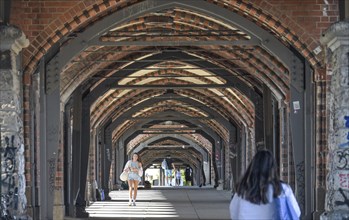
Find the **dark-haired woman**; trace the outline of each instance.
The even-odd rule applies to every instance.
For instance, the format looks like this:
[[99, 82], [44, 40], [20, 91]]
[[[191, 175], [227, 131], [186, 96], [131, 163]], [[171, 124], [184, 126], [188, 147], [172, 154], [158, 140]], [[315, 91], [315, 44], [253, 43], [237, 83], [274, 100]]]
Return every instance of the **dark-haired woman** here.
[[266, 150], [262, 150], [257, 152], [247, 169], [240, 182], [238, 183], [236, 192], [230, 204], [230, 215], [233, 220], [237, 219], [241, 220], [246, 219], [276, 219], [276, 211], [274, 199], [283, 194], [288, 197], [297, 215], [300, 216], [300, 209], [292, 191], [291, 187], [287, 184], [280, 181], [277, 172], [277, 166], [274, 158], [271, 152]]
[[[138, 184], [141, 180], [141, 176], [143, 171], [141, 162], [140, 157], [137, 153], [134, 153], [131, 160], [128, 161], [125, 166], [124, 171], [129, 172], [128, 176], [129, 194], [129, 206], [136, 206], [136, 201], [138, 188]], [[132, 191], [134, 191], [133, 195], [132, 196]]]

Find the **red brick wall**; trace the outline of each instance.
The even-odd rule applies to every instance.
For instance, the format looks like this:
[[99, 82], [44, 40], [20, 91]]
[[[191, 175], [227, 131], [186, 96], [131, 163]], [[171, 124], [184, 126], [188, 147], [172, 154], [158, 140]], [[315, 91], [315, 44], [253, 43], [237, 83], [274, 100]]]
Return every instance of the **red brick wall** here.
[[[84, 22], [92, 20], [93, 17], [103, 15], [108, 10], [115, 9], [116, 5], [123, 7], [125, 5], [125, 0], [111, 0], [107, 1], [99, 0], [65, 0], [61, 1], [51, 0], [17, 0], [12, 2], [11, 19], [11, 24], [16, 25], [23, 30], [31, 42], [31, 46], [24, 50], [24, 63], [27, 67], [26, 72], [31, 73], [44, 53], [63, 35], [67, 34], [70, 30], [74, 30], [80, 26], [85, 25]], [[238, 9], [243, 14], [252, 20], [259, 20], [262, 25], [270, 25], [269, 30], [284, 32], [275, 22], [279, 21], [281, 25], [290, 29], [290, 32], [295, 34], [300, 39], [294, 42], [290, 39], [291, 43], [299, 43], [297, 47], [306, 58], [308, 53], [314, 49], [319, 45], [318, 41], [321, 34], [331, 23], [338, 20], [338, 0], [328, 0], [329, 5], [324, 4], [324, 0], [251, 0], [247, 1], [233, 0], [225, 1], [207, 0], [219, 4], [227, 3], [232, 8]], [[308, 51], [301, 51], [303, 42], [309, 49]], [[327, 17], [323, 12], [325, 6], [327, 9]], [[129, 0], [128, 5], [137, 0]], [[85, 16], [82, 12], [86, 9]], [[317, 61], [321, 60], [321, 57], [316, 59]], [[317, 64], [315, 61], [311, 64]], [[26, 82], [30, 81], [27, 78]], [[49, 42], [46, 41], [50, 38]]]

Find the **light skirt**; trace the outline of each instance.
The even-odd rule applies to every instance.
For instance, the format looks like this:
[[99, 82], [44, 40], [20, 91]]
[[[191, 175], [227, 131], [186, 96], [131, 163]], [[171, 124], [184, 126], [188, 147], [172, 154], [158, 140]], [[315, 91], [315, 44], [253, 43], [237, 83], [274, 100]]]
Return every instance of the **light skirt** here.
[[127, 175], [129, 175], [128, 178], [128, 180], [136, 180], [141, 181], [141, 177], [136, 173], [135, 172], [131, 172]]

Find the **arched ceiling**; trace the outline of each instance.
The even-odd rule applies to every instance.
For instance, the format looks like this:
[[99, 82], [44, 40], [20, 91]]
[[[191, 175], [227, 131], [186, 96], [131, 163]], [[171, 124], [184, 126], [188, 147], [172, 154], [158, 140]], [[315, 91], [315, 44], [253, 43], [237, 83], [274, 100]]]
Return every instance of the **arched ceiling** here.
[[[176, 134], [190, 139], [208, 151], [212, 152], [212, 140], [203, 134], [213, 132], [219, 135], [224, 141], [228, 141], [232, 127], [253, 129], [255, 123], [256, 105], [255, 97], [263, 93], [263, 85], [267, 86], [278, 100], [286, 99], [290, 88], [289, 70], [278, 57], [259, 44], [256, 37], [227, 21], [203, 12], [176, 5], [176, 6], [149, 12], [125, 21], [101, 33], [96, 33], [98, 44], [87, 47], [73, 58], [65, 67], [61, 75], [61, 92], [63, 99], [67, 99], [79, 84], [84, 91], [91, 94], [91, 128], [111, 126], [114, 143], [127, 132], [137, 134], [127, 144], [128, 153], [142, 142], [164, 133]], [[170, 149], [170, 146], [178, 146], [178, 140], [165, 139], [160, 142], [164, 149], [155, 154], [164, 156], [169, 151], [178, 158], [190, 160], [187, 155], [194, 152]], [[151, 149], [142, 153], [146, 161], [151, 162], [150, 153], [156, 153]], [[158, 113], [177, 112], [182, 116], [170, 114], [155, 118]], [[208, 127], [205, 132], [197, 125], [201, 123]], [[198, 118], [188, 126], [189, 120], [180, 118]], [[65, 43], [69, 47], [69, 40]], [[193, 159], [192, 164], [197, 164]], [[141, 122], [147, 119], [147, 123]]]

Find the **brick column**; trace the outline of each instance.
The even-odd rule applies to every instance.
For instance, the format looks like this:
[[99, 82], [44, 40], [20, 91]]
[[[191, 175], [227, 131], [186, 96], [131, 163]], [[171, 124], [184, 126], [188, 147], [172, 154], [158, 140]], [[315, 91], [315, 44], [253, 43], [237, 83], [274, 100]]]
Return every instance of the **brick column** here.
[[349, 214], [349, 127], [349, 53], [349, 22], [339, 22], [334, 24], [326, 31], [321, 39], [322, 44], [326, 47], [326, 52], [327, 76], [329, 79], [329, 87], [327, 103], [326, 104], [329, 111], [328, 120], [328, 128], [329, 164], [327, 164], [328, 175], [327, 180], [325, 212], [322, 216], [323, 219], [341, 219]]
[[[24, 172], [25, 161], [24, 158], [24, 151], [22, 105], [23, 96], [22, 89], [22, 76], [19, 52], [30, 44], [21, 30], [13, 26], [0, 25], [0, 100], [1, 152], [1, 185], [1, 196], [5, 198], [6, 204], [2, 203], [0, 209], [6, 209], [6, 213], [0, 212], [1, 219], [7, 215], [8, 217], [26, 219], [26, 205], [25, 186], [26, 182]], [[5, 201], [2, 198], [1, 202]], [[4, 208], [3, 205], [7, 206]]]

